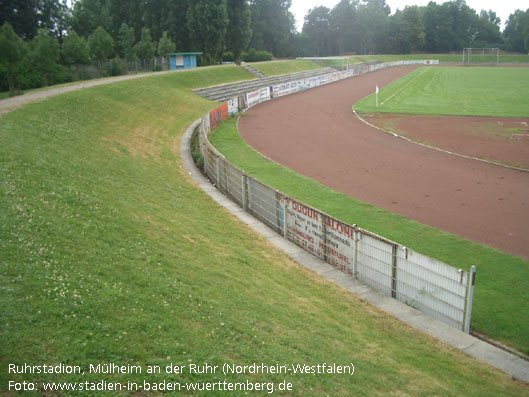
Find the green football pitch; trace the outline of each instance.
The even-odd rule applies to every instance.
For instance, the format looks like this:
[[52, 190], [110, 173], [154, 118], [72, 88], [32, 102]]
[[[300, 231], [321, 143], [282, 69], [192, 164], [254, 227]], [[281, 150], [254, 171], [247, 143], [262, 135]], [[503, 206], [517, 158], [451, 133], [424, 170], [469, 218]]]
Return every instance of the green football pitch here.
[[529, 68], [487, 67], [423, 67], [415, 70], [411, 73], [386, 87], [380, 89], [377, 108], [375, 93], [365, 98], [353, 106], [357, 112], [376, 112], [445, 115], [459, 115], [513, 117], [529, 117]]

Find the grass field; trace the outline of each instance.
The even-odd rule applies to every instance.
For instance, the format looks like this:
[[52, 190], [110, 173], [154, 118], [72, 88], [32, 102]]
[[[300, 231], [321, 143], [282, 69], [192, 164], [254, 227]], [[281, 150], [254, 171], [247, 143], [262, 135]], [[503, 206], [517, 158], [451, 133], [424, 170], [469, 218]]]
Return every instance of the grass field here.
[[[368, 60], [376, 60], [382, 62], [386, 62], [402, 60], [424, 60], [422, 59], [438, 60], [442, 63], [452, 63], [459, 64], [463, 62], [462, 54], [411, 54], [389, 55], [369, 55], [364, 57]], [[499, 55], [499, 64], [510, 64], [529, 63], [529, 55], [519, 54], [511, 54], [507, 55]]]
[[[349, 64], [352, 64], [366, 62], [390, 62], [404, 60], [422, 60], [427, 59], [434, 60], [438, 60], [442, 63], [451, 64], [461, 64], [463, 60], [462, 54], [410, 54], [388, 55], [361, 55], [349, 56]], [[499, 60], [499, 64], [529, 64], [529, 55], [518, 54], [516, 55], [500, 55]], [[318, 63], [324, 66], [340, 66], [346, 62], [334, 60], [319, 60]]]
[[213, 132], [211, 141], [231, 162], [268, 185], [304, 202], [350, 224], [354, 224], [456, 267], [467, 269], [472, 265], [477, 266], [477, 277], [471, 327], [477, 331], [513, 347], [529, 355], [529, 291], [526, 287], [529, 282], [529, 263], [522, 259], [505, 254], [493, 249], [470, 242], [413, 221], [403, 216], [394, 214], [357, 200], [328, 188], [310, 179], [272, 162], [262, 157], [246, 144], [238, 134], [235, 119], [230, 119]]
[[[381, 395], [394, 393], [408, 395], [529, 395], [528, 387], [493, 369], [406, 326], [318, 276], [300, 267], [219, 207], [195, 185], [182, 166], [178, 150], [180, 138], [187, 125], [216, 105], [189, 92], [192, 88], [249, 78], [240, 68], [225, 67], [168, 74], [82, 90], [23, 107], [0, 118], [0, 248], [1, 311], [0, 391], [7, 394], [9, 380], [23, 381], [116, 382], [208, 381], [272, 382], [276, 385], [284, 379], [292, 383], [295, 395]], [[146, 365], [204, 364], [240, 364], [355, 364], [355, 376], [298, 374], [231, 375], [213, 374], [145, 374]], [[88, 369], [88, 364], [107, 363], [141, 365], [143, 374], [8, 374], [8, 363], [33, 365], [66, 363]], [[61, 395], [97, 395], [101, 392], [62, 392]]]
[[376, 107], [375, 93], [353, 105], [358, 112], [375, 112], [444, 115], [496, 116], [501, 117], [529, 117], [529, 68], [500, 68], [466, 67], [462, 68], [444, 67], [426, 67], [417, 69], [411, 73], [381, 89], [379, 95], [379, 106]]
[[300, 72], [318, 69], [322, 67], [309, 60], [284, 60], [282, 61], [272, 61], [262, 62], [248, 63], [248, 65], [262, 72], [269, 76], [274, 76], [284, 74]]

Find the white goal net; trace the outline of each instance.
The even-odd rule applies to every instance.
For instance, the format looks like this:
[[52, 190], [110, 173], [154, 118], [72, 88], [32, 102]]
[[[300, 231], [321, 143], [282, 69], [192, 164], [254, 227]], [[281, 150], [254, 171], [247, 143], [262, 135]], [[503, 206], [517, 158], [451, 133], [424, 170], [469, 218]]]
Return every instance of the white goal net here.
[[499, 64], [499, 48], [464, 48], [463, 53], [463, 65], [473, 65], [486, 64], [484, 65]]

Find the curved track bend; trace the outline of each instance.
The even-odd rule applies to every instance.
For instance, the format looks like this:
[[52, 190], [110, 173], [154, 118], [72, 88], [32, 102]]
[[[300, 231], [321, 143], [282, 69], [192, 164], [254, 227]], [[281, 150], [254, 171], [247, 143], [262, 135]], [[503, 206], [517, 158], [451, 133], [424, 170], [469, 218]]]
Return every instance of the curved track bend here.
[[248, 116], [239, 119], [239, 132], [248, 144], [275, 161], [334, 189], [366, 202], [475, 242], [493, 247], [514, 255], [529, 259], [529, 173], [505, 168], [436, 151], [380, 132], [357, 119], [352, 112], [352, 104], [374, 91], [375, 85], [383, 86], [412, 71], [417, 66], [408, 66], [378, 71], [263, 103], [251, 109]]

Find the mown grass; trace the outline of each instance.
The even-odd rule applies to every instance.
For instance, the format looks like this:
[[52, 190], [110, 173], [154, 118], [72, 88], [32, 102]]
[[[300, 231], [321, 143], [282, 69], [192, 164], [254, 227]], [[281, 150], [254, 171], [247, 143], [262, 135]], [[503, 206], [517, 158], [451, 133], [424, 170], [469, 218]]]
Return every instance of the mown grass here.
[[[178, 150], [180, 138], [187, 125], [216, 105], [189, 92], [191, 88], [249, 78], [241, 68], [225, 67], [168, 74], [80, 90], [26, 106], [0, 117], [0, 256], [1, 306], [0, 391], [8, 393], [8, 381], [111, 381], [115, 382], [212, 381], [292, 382], [295, 395], [364, 395], [396, 393], [410, 395], [529, 395], [527, 386], [412, 329], [299, 266], [221, 208], [197, 187], [183, 168]], [[148, 374], [104, 375], [8, 374], [8, 363], [82, 365], [112, 362], [118, 364], [157, 365], [201, 363], [220, 365], [227, 361], [239, 364], [355, 364], [355, 375], [244, 375]], [[77, 392], [62, 395], [93, 395], [105, 393]]]
[[292, 73], [308, 71], [318, 69], [322, 67], [309, 60], [283, 60], [281, 61], [274, 61], [262, 62], [248, 63], [248, 65], [256, 69], [269, 76], [273, 76]]
[[[391, 55], [371, 55], [365, 56], [365, 59], [386, 62], [404, 60], [422, 60], [426, 59], [433, 60], [438, 60], [442, 63], [454, 63], [459, 64], [463, 62], [463, 58], [462, 54], [413, 54]], [[529, 63], [529, 55], [518, 54], [499, 55], [499, 64], [510, 64]]]
[[245, 143], [238, 133], [235, 119], [230, 119], [213, 132], [211, 141], [229, 160], [252, 176], [281, 191], [350, 224], [354, 224], [411, 248], [416, 251], [435, 258], [453, 266], [467, 270], [474, 264], [477, 268], [477, 277], [471, 327], [477, 331], [513, 347], [524, 353], [529, 355], [529, 289], [525, 287], [529, 284], [529, 263], [523, 259], [511, 256], [490, 248], [467, 241], [455, 236], [416, 222], [404, 216], [394, 214], [330, 189], [289, 169], [272, 162], [261, 156]]
[[[462, 64], [463, 60], [462, 54], [429, 54], [426, 53], [422, 54], [381, 55], [356, 55], [347, 57], [349, 65], [366, 62], [391, 62], [405, 60], [437, 60], [442, 64]], [[529, 64], [529, 55], [518, 54], [514, 55], [500, 55], [499, 60], [499, 64]], [[316, 61], [323, 66], [336, 66], [345, 67], [348, 62], [341, 59], [326, 59]]]
[[363, 112], [374, 112], [447, 115], [495, 116], [502, 117], [529, 117], [529, 68], [488, 68], [472, 67], [464, 68], [442, 67], [427, 67], [417, 69], [411, 73], [381, 89], [379, 95], [379, 106], [376, 107], [375, 93], [354, 104], [355, 111]]
[[346, 69], [349, 66], [356, 64], [367, 62], [368, 61], [364, 61], [361, 57], [349, 57], [347, 58], [337, 58], [318, 60], [317, 62], [323, 66], [328, 67], [337, 67], [342, 69]]

